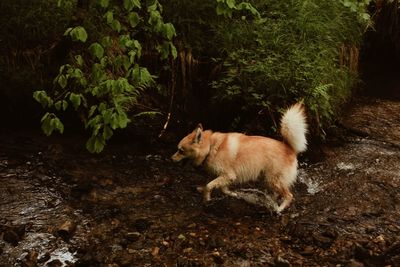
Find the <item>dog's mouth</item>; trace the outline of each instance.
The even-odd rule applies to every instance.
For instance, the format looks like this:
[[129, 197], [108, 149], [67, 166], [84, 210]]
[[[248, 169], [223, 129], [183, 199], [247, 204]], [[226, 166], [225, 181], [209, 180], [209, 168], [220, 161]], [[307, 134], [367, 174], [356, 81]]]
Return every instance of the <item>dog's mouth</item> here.
[[172, 156], [171, 159], [173, 163], [181, 165], [187, 165], [190, 160], [188, 159], [190, 158], [175, 159], [174, 160], [174, 156]]

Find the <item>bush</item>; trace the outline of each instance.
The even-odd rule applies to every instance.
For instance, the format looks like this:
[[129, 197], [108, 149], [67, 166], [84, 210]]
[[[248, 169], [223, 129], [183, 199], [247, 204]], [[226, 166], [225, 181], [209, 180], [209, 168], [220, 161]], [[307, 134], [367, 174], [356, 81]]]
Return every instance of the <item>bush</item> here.
[[365, 12], [365, 7], [369, 1], [338, 1], [300, 0], [284, 1], [269, 0], [252, 3], [261, 14], [260, 20], [243, 11], [235, 13], [231, 18], [213, 17], [211, 12], [216, 6], [215, 1], [194, 1], [190, 5], [175, 9], [176, 13], [167, 12], [177, 26], [178, 36], [183, 39], [187, 47], [191, 47], [197, 57], [213, 60], [221, 67], [221, 71], [210, 83], [214, 91], [213, 95], [215, 103], [235, 103], [236, 108], [232, 110], [236, 115], [232, 127], [242, 128], [260, 112], [274, 114], [295, 101], [303, 100], [309, 109], [316, 134], [323, 135], [325, 127], [329, 126], [345, 101], [349, 99], [354, 85], [357, 81], [357, 48], [360, 44], [363, 32], [370, 17]]

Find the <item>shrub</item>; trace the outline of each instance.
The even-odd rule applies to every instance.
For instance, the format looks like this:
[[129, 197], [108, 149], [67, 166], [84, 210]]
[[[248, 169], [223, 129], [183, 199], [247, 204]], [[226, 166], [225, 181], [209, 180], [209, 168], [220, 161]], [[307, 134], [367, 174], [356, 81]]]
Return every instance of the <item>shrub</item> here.
[[216, 8], [216, 1], [193, 1], [175, 9], [176, 13], [166, 12], [177, 26], [179, 37], [185, 43], [186, 47], [190, 47], [198, 58], [213, 60], [221, 70], [213, 80], [209, 81], [213, 90], [213, 98], [216, 103], [235, 103], [233, 127], [241, 128], [260, 112], [274, 114], [295, 101], [303, 100], [310, 112], [315, 134], [324, 135], [324, 128], [330, 125], [345, 101], [349, 99], [354, 85], [358, 80], [357, 75], [358, 47], [369, 18], [365, 10], [368, 1], [345, 1], [294, 0], [288, 1], [267, 0], [251, 2], [260, 13], [260, 19], [243, 12], [234, 13], [231, 18], [217, 17], [210, 15], [212, 10]]

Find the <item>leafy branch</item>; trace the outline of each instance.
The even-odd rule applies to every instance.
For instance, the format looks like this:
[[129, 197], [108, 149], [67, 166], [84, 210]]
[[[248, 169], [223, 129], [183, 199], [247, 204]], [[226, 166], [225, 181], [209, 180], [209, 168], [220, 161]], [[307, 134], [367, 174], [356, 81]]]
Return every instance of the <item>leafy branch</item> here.
[[36, 101], [42, 104], [43, 108], [53, 110], [43, 116], [41, 122], [44, 133], [49, 135], [56, 131], [63, 133], [64, 125], [56, 114], [71, 107], [77, 112], [83, 115], [83, 122], [86, 129], [90, 131], [91, 135], [86, 144], [86, 148], [91, 152], [98, 153], [102, 151], [107, 141], [112, 137], [115, 130], [125, 128], [131, 120], [127, 113], [130, 107], [135, 106], [141, 93], [147, 88], [155, 84], [155, 76], [150, 73], [146, 67], [141, 66], [142, 46], [138, 36], [146, 36], [153, 39], [154, 47], [162, 59], [170, 57], [176, 58], [177, 52], [172, 40], [176, 35], [174, 26], [170, 23], [164, 23], [161, 13], [162, 7], [158, 0], [143, 3], [139, 0], [124, 0], [124, 2], [107, 0], [97, 0], [94, 7], [102, 16], [101, 24], [104, 30], [99, 34], [95, 32], [88, 32], [83, 25], [68, 28], [64, 34], [73, 41], [82, 44], [83, 49], [72, 51], [70, 63], [60, 67], [58, 76], [54, 79], [55, 86], [62, 89], [61, 93], [57, 92], [50, 97], [44, 90], [34, 92], [33, 96]]

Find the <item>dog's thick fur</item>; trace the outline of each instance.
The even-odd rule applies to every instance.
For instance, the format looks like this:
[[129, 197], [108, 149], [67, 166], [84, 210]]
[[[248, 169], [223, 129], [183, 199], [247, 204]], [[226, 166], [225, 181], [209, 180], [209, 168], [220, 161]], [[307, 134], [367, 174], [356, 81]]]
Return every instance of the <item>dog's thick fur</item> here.
[[209, 201], [211, 198], [211, 191], [216, 188], [220, 188], [224, 194], [235, 196], [235, 193], [229, 190], [229, 185], [236, 183], [242, 183], [255, 180], [261, 177], [268, 187], [275, 193], [283, 199], [281, 203], [275, 211], [279, 213], [283, 210], [291, 203], [293, 196], [290, 190], [291, 185], [295, 182], [297, 174], [297, 154], [306, 150], [307, 144], [306, 138], [307, 126], [305, 113], [302, 104], [295, 104], [286, 110], [281, 120], [280, 131], [283, 138], [283, 142], [269, 138], [260, 136], [249, 136], [239, 133], [227, 133], [213, 132], [209, 130], [204, 131], [200, 123], [194, 131], [182, 139], [178, 145], [178, 150], [172, 157], [173, 162], [178, 162], [186, 158], [192, 160], [193, 164], [197, 166], [203, 165], [206, 169], [217, 177], [206, 185], [203, 190], [204, 201]]

